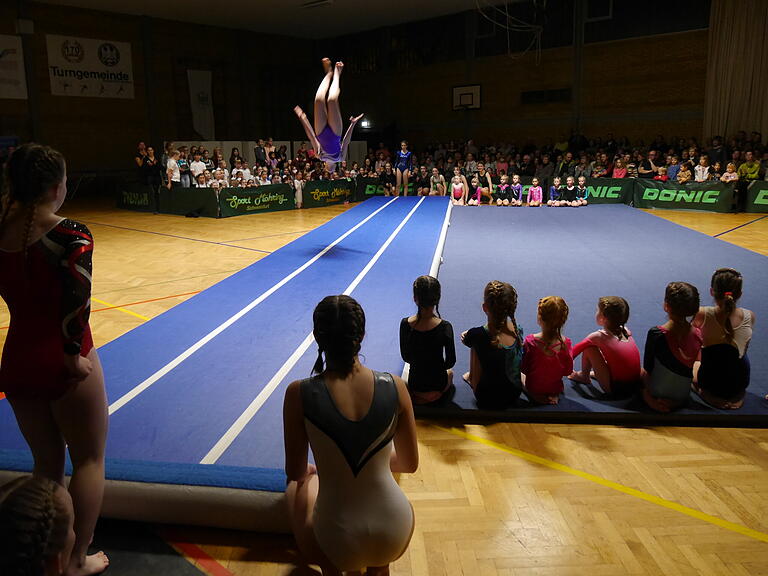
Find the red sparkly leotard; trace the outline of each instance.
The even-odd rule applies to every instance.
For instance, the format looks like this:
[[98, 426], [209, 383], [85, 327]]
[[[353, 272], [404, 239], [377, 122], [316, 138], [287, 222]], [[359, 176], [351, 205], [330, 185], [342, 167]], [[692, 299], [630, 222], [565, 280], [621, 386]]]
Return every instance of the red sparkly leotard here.
[[10, 396], [31, 396], [49, 400], [58, 398], [68, 390], [68, 375], [65, 368], [65, 354], [85, 356], [94, 348], [89, 324], [93, 238], [85, 225], [64, 218], [51, 230], [27, 249], [26, 257], [23, 251], [8, 252], [0, 250], [0, 296], [7, 304], [12, 317], [0, 365], [0, 390]]

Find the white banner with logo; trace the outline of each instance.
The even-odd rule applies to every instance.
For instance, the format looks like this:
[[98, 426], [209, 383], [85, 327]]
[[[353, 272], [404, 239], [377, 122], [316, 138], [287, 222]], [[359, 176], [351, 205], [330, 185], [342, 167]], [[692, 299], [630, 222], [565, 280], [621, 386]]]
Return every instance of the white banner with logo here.
[[52, 95], [69, 96], [134, 99], [134, 78], [130, 43], [54, 35], [47, 35], [48, 66]]
[[21, 37], [13, 35], [0, 35], [0, 99], [27, 99], [27, 90]]
[[188, 70], [188, 77], [193, 125], [194, 130], [204, 139], [209, 140], [215, 139], [214, 133], [215, 129], [215, 125], [212, 98], [212, 75], [211, 71], [205, 70]]

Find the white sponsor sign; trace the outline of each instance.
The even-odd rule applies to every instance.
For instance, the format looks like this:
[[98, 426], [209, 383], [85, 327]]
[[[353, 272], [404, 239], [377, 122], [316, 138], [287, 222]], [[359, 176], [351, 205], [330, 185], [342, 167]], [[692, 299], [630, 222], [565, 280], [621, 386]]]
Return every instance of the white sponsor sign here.
[[0, 35], [0, 99], [27, 99], [27, 93], [21, 37], [12, 35]]
[[134, 98], [134, 82], [130, 43], [54, 35], [47, 35], [48, 67], [52, 94], [64, 96], [96, 97], [105, 98]]

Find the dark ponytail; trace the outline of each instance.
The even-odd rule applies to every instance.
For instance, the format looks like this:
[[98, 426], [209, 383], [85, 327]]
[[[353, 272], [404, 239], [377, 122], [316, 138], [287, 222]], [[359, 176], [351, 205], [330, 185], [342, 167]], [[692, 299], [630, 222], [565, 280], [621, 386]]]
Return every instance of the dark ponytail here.
[[724, 327], [727, 342], [732, 342], [734, 331], [729, 319], [736, 307], [736, 303], [742, 295], [742, 286], [743, 280], [741, 274], [737, 271], [731, 268], [722, 268], [715, 271], [712, 277], [711, 286], [714, 297], [718, 303], [722, 303], [722, 309], [725, 316]]
[[629, 317], [629, 305], [625, 299], [617, 296], [609, 296], [607, 297], [601, 297], [598, 302], [598, 308], [607, 321], [607, 327], [608, 331], [617, 336], [623, 336], [626, 340], [630, 337], [625, 326]]
[[510, 284], [496, 280], [487, 283], [484, 292], [484, 302], [488, 310], [489, 330], [492, 345], [501, 348], [501, 344], [499, 336], [505, 325], [507, 318], [511, 318], [515, 331], [516, 340], [519, 338], [519, 331], [516, 324], [515, 315], [517, 303], [517, 294], [514, 288]]
[[325, 297], [315, 308], [313, 316], [313, 334], [318, 344], [318, 356], [313, 368], [312, 374], [321, 374], [325, 369], [340, 373], [343, 378], [350, 374], [354, 365], [355, 358], [359, 353], [365, 332], [365, 315], [358, 302], [346, 295]]
[[441, 296], [441, 286], [438, 280], [432, 276], [424, 275], [417, 278], [413, 284], [413, 289], [414, 299], [418, 307], [417, 314], [417, 323], [420, 319], [421, 308], [429, 308], [434, 306], [437, 316], [440, 317], [439, 310], [439, 303]]

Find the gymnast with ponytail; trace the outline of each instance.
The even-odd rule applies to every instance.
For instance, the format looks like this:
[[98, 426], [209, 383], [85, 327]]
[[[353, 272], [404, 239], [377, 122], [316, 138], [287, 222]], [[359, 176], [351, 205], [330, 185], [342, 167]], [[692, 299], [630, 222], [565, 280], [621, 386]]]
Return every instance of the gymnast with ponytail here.
[[719, 409], [739, 409], [743, 404], [745, 392], [750, 380], [750, 366], [747, 353], [756, 317], [752, 311], [736, 306], [742, 295], [743, 275], [731, 268], [722, 268], [715, 271], [711, 280], [710, 293], [715, 302], [715, 306], [706, 306], [700, 308], [693, 322], [701, 331], [703, 342], [700, 361], [694, 365], [694, 389], [705, 402]]
[[488, 283], [484, 290], [482, 309], [488, 319], [485, 325], [467, 330], [461, 336], [462, 343], [470, 349], [470, 370], [464, 375], [464, 379], [473, 390], [478, 407], [485, 410], [502, 410], [514, 405], [522, 392], [521, 367], [523, 356], [523, 329], [516, 323], [517, 292], [510, 284], [495, 280]]
[[407, 385], [413, 404], [424, 404], [435, 403], [450, 395], [453, 390], [453, 367], [456, 361], [453, 326], [449, 322], [441, 318], [439, 312], [439, 303], [441, 295], [441, 285], [435, 277], [425, 275], [417, 278], [413, 284], [413, 297], [417, 307], [417, 314], [401, 319], [399, 337], [401, 357], [409, 366]]
[[[291, 383], [286, 390], [283, 411], [287, 484], [286, 497], [292, 529], [304, 560], [321, 566], [324, 574], [367, 574], [372, 576], [389, 574], [389, 564], [406, 552], [414, 527], [414, 512], [393, 476], [393, 472], [414, 472], [418, 466], [418, 450], [413, 409], [405, 383], [398, 377], [372, 370], [361, 363], [359, 355], [365, 332], [365, 315], [359, 304], [348, 295], [327, 296], [316, 307], [313, 316], [313, 334], [318, 346], [318, 356], [310, 378]], [[314, 455], [316, 467], [308, 464], [308, 447]]]
[[0, 295], [12, 312], [0, 368], [0, 391], [5, 393], [34, 459], [34, 474], [64, 485], [65, 456], [68, 448], [74, 470], [69, 486], [74, 508], [76, 542], [64, 574], [74, 576], [101, 573], [109, 563], [103, 552], [88, 556], [87, 552], [100, 511], [104, 484], [104, 454], [108, 418], [103, 376], [89, 326], [93, 239], [87, 226], [57, 215], [66, 197], [66, 167], [64, 157], [52, 148], [35, 144], [25, 144], [13, 152], [5, 167], [6, 184], [0, 205]]

